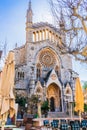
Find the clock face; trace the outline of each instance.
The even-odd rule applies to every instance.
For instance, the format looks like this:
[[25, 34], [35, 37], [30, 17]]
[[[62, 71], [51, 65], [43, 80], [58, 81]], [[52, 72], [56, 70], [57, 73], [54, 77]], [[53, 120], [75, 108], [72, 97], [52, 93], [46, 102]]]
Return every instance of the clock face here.
[[54, 54], [49, 50], [43, 50], [40, 55], [39, 60], [41, 64], [45, 67], [53, 67], [56, 63], [56, 59]]

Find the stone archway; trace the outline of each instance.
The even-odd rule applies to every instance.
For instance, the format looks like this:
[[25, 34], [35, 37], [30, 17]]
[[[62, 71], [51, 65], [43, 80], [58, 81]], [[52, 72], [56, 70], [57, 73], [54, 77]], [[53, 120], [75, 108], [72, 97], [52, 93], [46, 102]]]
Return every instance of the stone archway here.
[[47, 89], [47, 98], [49, 102], [51, 112], [52, 111], [61, 111], [61, 91], [58, 85], [54, 83], [53, 83], [49, 85]]

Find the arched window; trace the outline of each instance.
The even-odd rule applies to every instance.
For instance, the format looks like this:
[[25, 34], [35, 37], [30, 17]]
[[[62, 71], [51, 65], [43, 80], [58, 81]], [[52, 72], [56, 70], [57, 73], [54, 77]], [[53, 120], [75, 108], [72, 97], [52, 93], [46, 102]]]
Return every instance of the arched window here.
[[36, 72], [37, 76], [37, 80], [38, 79], [41, 77], [41, 66], [38, 62], [37, 67], [37, 74]]
[[24, 72], [22, 72], [22, 76], [24, 80]]
[[70, 90], [68, 88], [66, 91], [66, 94], [70, 94]]
[[20, 72], [20, 79], [22, 79], [22, 72]]
[[18, 72], [18, 80], [20, 80], [24, 79], [24, 72]]
[[18, 72], [18, 81], [20, 78], [20, 72]]

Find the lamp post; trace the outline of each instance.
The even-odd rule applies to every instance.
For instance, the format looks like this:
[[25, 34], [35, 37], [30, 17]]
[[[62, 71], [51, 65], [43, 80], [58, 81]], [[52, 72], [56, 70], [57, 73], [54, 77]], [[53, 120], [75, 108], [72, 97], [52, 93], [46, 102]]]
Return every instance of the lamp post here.
[[70, 114], [72, 120], [73, 115], [72, 111], [73, 109], [72, 105], [73, 103], [72, 98], [70, 102], [69, 101], [71, 109], [70, 112], [71, 110]]
[[28, 104], [26, 102], [25, 105], [25, 111], [27, 111]]
[[44, 80], [43, 91], [43, 101], [47, 100], [46, 99], [46, 85]]
[[68, 114], [69, 111], [68, 106], [68, 101], [66, 95], [64, 95], [64, 100], [65, 106], [64, 107], [64, 111]]
[[38, 94], [38, 102], [37, 106], [38, 110], [38, 117], [41, 118], [41, 99]]
[[73, 108], [74, 96], [74, 79], [72, 78], [74, 78], [72, 74], [72, 71], [71, 74], [71, 88], [72, 92], [70, 104], [71, 104], [71, 119], [74, 115], [73, 114]]

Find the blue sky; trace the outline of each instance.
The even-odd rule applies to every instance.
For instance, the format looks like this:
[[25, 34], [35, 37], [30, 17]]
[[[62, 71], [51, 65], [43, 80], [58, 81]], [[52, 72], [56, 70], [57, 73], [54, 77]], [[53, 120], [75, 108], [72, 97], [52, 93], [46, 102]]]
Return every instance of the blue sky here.
[[[0, 32], [0, 44], [6, 40], [8, 44], [10, 44], [9, 48], [13, 48], [14, 47], [16, 42], [19, 44], [17, 45], [24, 44], [25, 42], [25, 27], [26, 17], [26, 13], [28, 6], [28, 4], [29, 0], [0, 0], [0, 30], [3, 30], [1, 31]], [[48, 6], [49, 8], [49, 5], [47, 1], [48, 0], [31, 0], [32, 2], [32, 6], [34, 18], [34, 22], [45, 21], [49, 21], [50, 17], [51, 17], [50, 12]]]
[[[26, 15], [27, 7], [28, 9], [28, 4], [29, 0], [0, 0], [0, 46], [6, 42], [4, 41], [6, 41], [8, 45], [7, 46], [7, 47], [9, 50], [15, 47], [16, 42], [18, 45], [19, 46], [23, 44], [25, 44], [26, 33], [25, 32]], [[34, 22], [38, 22], [43, 21], [52, 23], [53, 21], [51, 14], [49, 5], [48, 0], [31, 0], [32, 4], [33, 14], [33, 20]], [[78, 63], [74, 63], [74, 70], [78, 72], [80, 76], [81, 80], [87, 80], [87, 67], [84, 65], [82, 65]]]

